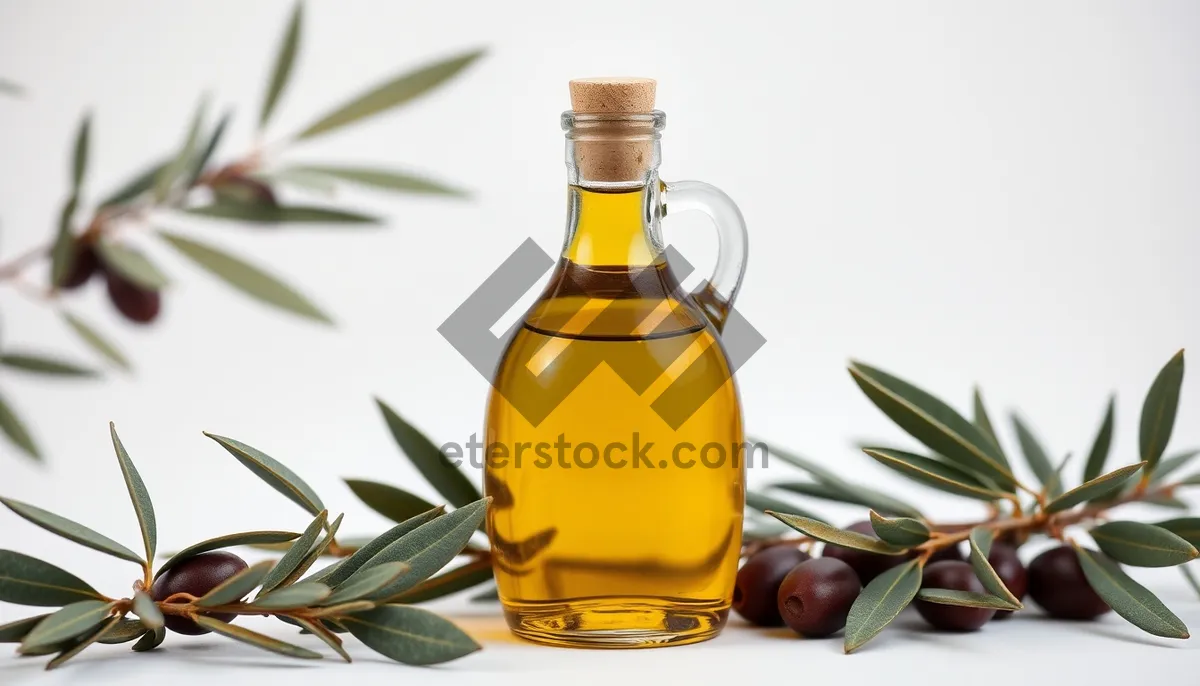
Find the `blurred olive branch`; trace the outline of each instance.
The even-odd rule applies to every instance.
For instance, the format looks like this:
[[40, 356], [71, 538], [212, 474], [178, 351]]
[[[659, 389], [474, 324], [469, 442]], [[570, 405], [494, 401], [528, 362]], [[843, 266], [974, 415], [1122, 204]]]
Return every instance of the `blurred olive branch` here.
[[[270, 144], [256, 143], [248, 152], [225, 163], [214, 162], [233, 114], [227, 110], [210, 125], [208, 95], [202, 96], [176, 149], [151, 163], [99, 201], [89, 204], [86, 198], [93, 116], [85, 112], [75, 134], [70, 165], [70, 189], [58, 215], [52, 240], [0, 263], [0, 282], [36, 302], [57, 310], [69, 329], [108, 364], [128, 371], [131, 362], [109, 338], [65, 305], [63, 296], [103, 276], [112, 305], [129, 321], [144, 324], [154, 321], [160, 313], [162, 292], [171, 284], [167, 274], [127, 239], [132, 232], [144, 231], [196, 266], [245, 296], [300, 317], [329, 325], [331, 318], [304, 294], [265, 269], [214, 244], [163, 227], [173, 212], [191, 217], [260, 227], [282, 224], [325, 225], [378, 224], [381, 218], [350, 209], [320, 204], [285, 204], [278, 199], [279, 189], [326, 197], [341, 184], [395, 193], [465, 197], [460, 189], [409, 171], [348, 164], [290, 165], [279, 158], [296, 144], [351, 126], [409, 103], [449, 81], [484, 54], [476, 49], [402, 72], [316, 117], [305, 127]], [[257, 129], [260, 142], [293, 77], [304, 26], [304, 5], [297, 1], [281, 39], [258, 112]], [[3, 351], [0, 366], [41, 375], [96, 377], [99, 373], [85, 366], [30, 351]], [[41, 452], [25, 424], [0, 393], [0, 428], [23, 453], [40, 460]], [[30, 270], [49, 261], [49, 277], [43, 284], [30, 277]], [[0, 78], [0, 94], [22, 95], [24, 88]]]

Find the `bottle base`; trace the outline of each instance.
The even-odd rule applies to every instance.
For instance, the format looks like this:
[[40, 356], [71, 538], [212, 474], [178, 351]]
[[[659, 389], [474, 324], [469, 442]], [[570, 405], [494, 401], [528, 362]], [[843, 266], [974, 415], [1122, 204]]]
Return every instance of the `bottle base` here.
[[719, 634], [728, 617], [729, 603], [643, 597], [593, 597], [560, 602], [505, 602], [505, 615], [509, 626], [516, 636], [538, 643], [562, 647], [627, 649], [661, 647], [694, 643], [710, 639]]

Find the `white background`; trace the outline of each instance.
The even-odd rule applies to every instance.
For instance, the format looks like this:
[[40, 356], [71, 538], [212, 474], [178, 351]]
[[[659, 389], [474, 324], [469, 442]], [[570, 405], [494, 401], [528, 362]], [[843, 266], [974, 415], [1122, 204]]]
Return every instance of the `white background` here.
[[[435, 499], [394, 448], [370, 398], [378, 393], [439, 441], [464, 441], [481, 427], [486, 384], [434, 330], [526, 236], [557, 251], [563, 224], [562, 138], [557, 123], [570, 77], [618, 74], [654, 76], [667, 118], [662, 176], [714, 182], [740, 203], [751, 231], [751, 260], [739, 307], [769, 341], [739, 375], [748, 430], [812, 455], [847, 476], [918, 498], [938, 517], [973, 516], [974, 508], [893, 479], [850, 447], [857, 438], [903, 442], [849, 380], [844, 364], [858, 358], [913, 379], [965, 409], [972, 383], [982, 383], [997, 416], [1020, 406], [1055, 454], [1086, 453], [1109, 392], [1119, 397], [1115, 459], [1134, 460], [1140, 399], [1160, 366], [1181, 346], [1200, 351], [1200, 4], [1192, 2], [750, 2], [458, 3], [311, 1], [297, 72], [266, 138], [283, 138], [345, 98], [409, 66], [482, 45], [490, 54], [449, 86], [403, 110], [289, 150], [284, 159], [383, 165], [424, 171], [471, 190], [470, 202], [346, 193], [342, 201], [389, 216], [386, 228], [249, 230], [164, 216], [158, 221], [237, 248], [297, 284], [336, 317], [337, 328], [319, 328], [243, 300], [150, 241], [140, 242], [175, 278], [161, 321], [150, 330], [123, 324], [95, 286], [70, 304], [114, 336], [137, 364], [135, 376], [56, 384], [4, 372], [0, 392], [28, 419], [50, 462], [39, 468], [0, 446], [0, 491], [69, 515], [136, 547], [135, 525], [109, 448], [106, 423], [114, 419], [155, 498], [164, 550], [237, 529], [303, 527], [304, 517], [198, 432], [209, 429], [253, 444], [292, 465], [348, 520], [344, 532], [372, 534], [385, 522], [356, 502], [338, 477], [365, 476], [401, 484]], [[238, 114], [221, 154], [226, 160], [250, 147], [261, 93], [290, 2], [0, 1], [0, 75], [29, 86], [28, 98], [0, 100], [0, 258], [47, 240], [66, 190], [70, 139], [84, 110], [95, 115], [89, 196], [93, 201], [179, 141], [201, 91]], [[612, 655], [545, 650], [509, 642], [491, 609], [465, 622], [490, 650], [436, 673], [377, 668], [381, 678], [422, 678], [460, 674], [580, 678], [708, 676], [713, 668], [853, 675], [899, 660], [896, 674], [957, 679], [987, 663], [985, 679], [1011, 677], [993, 669], [1026, 654], [1031, 664], [1103, 650], [1097, 681], [1179, 670], [1195, 641], [1160, 647], [1114, 618], [1085, 628], [1024, 619], [967, 638], [894, 631], [858, 658], [841, 658], [836, 645], [769, 641], [738, 629], [702, 647]], [[119, 593], [132, 571], [0, 512], [0, 545], [45, 557]], [[6, 289], [0, 295], [3, 344], [88, 360], [90, 355], [47, 310]], [[712, 237], [699, 219], [673, 218], [665, 233], [696, 264], [711, 264]], [[1200, 375], [1186, 378], [1174, 447], [1200, 445]], [[191, 666], [172, 657], [228, 665], [212, 638], [138, 664], [167, 673]], [[1192, 624], [1200, 624], [1200, 607], [1170, 570], [1142, 575]], [[44, 683], [71, 683], [82, 674], [120, 684], [129, 659], [118, 649]], [[35, 681], [38, 665], [0, 658], [0, 683]], [[232, 661], [275, 666], [279, 661], [231, 646]], [[299, 682], [349, 673], [287, 670]], [[263, 670], [237, 670], [221, 679], [259, 679]], [[0, 605], [0, 623], [21, 616], [23, 609]]]

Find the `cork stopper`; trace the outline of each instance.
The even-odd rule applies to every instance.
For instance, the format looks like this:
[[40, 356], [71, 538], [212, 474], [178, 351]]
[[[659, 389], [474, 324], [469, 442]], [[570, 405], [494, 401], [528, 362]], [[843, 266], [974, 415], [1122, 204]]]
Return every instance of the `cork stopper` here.
[[603, 77], [571, 80], [569, 85], [573, 112], [590, 114], [611, 113], [647, 114], [653, 111], [655, 98], [656, 81], [648, 78], [625, 78]]
[[[574, 161], [583, 180], [604, 182], [641, 181], [654, 163], [655, 137], [652, 123], [638, 119], [623, 120], [619, 118], [587, 122], [585, 117], [577, 120], [574, 133]], [[656, 81], [648, 78], [625, 78], [603, 77], [570, 80], [569, 86], [573, 113], [581, 115], [648, 115], [654, 112]]]

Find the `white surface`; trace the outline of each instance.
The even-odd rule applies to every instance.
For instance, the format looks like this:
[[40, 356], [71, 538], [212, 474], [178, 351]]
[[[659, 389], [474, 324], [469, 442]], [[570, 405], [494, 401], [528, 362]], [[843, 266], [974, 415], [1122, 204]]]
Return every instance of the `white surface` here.
[[[620, 2], [460, 3], [311, 1], [298, 72], [272, 127], [272, 138], [296, 130], [337, 102], [401, 69], [482, 44], [491, 54], [454, 84], [404, 110], [299, 148], [287, 159], [393, 165], [423, 170], [474, 190], [470, 204], [355, 194], [347, 198], [392, 217], [389, 229], [258, 232], [187, 222], [296, 282], [336, 316], [338, 329], [316, 328], [242, 300], [152, 243], [146, 247], [177, 278], [160, 324], [149, 332], [120, 323], [95, 287], [75, 305], [109, 329], [138, 364], [137, 376], [94, 383], [52, 383], [4, 374], [0, 390], [29, 419], [52, 464], [39, 470], [0, 447], [0, 490], [86, 522], [136, 548], [136, 531], [108, 445], [106, 422], [115, 420], [156, 499], [164, 550], [240, 528], [302, 527], [304, 518], [198, 433], [202, 428], [240, 438], [286, 461], [346, 515], [349, 534], [379, 532], [384, 521], [355, 502], [338, 477], [370, 475], [433, 496], [398, 455], [370, 400], [378, 393], [441, 441], [462, 440], [481, 428], [485, 384], [434, 330], [496, 264], [528, 235], [552, 251], [562, 238], [562, 139], [557, 124], [572, 76], [616, 73], [657, 76], [666, 113], [663, 177], [704, 179], [725, 189], [742, 207], [751, 231], [750, 270], [738, 305], [769, 341], [739, 375], [749, 430], [808, 452], [852, 477], [920, 498], [937, 517], [971, 517], [972, 507], [892, 478], [848, 446], [855, 437], [895, 439], [897, 434], [851, 383], [843, 368], [851, 356], [891, 369], [965, 406], [972, 381], [982, 382], [997, 415], [1020, 404], [1055, 454], [1086, 451], [1109, 391], [1120, 394], [1115, 460], [1134, 458], [1139, 401], [1160, 365], [1181, 346], [1200, 352], [1200, 86], [1200, 4], [1192, 2]], [[245, 151], [288, 2], [0, 1], [0, 74], [31, 87], [29, 99], [0, 99], [0, 258], [46, 240], [66, 189], [66, 157], [80, 112], [95, 111], [90, 198], [106, 192], [179, 140], [200, 91], [211, 90], [215, 106], [239, 106], [223, 155]], [[617, 673], [655, 678], [772, 667], [801, 676], [880, 668], [886, 656], [908, 666], [895, 673], [954, 684], [972, 667], [988, 679], [1027, 682], [1037, 665], [1082, 664], [1099, 678], [1166, 673], [1182, 664], [1194, 642], [1154, 649], [1113, 622], [1069, 635], [1037, 622], [999, 626], [985, 636], [948, 639], [958, 649], [933, 651], [929, 635], [893, 637], [857, 659], [844, 662], [833, 645], [792, 646], [737, 631], [702, 647], [624, 654], [574, 653], [500, 644], [458, 666], [421, 673], [420, 679], [567, 674], [586, 680]], [[84, 572], [102, 588], [126, 588], [128, 571], [0, 512], [0, 543]], [[5, 290], [0, 295], [4, 343], [90, 358], [52, 315]], [[665, 233], [696, 264], [711, 264], [711, 236], [699, 219], [671, 219]], [[1200, 444], [1200, 374], [1187, 377], [1174, 446]], [[198, 673], [169, 654], [221, 664], [218, 653], [179, 650], [136, 663], [187, 679]], [[101, 654], [54, 679], [120, 679], [123, 664]], [[0, 657], [0, 676], [30, 677], [38, 667]], [[280, 672], [297, 679], [329, 675], [327, 665]], [[1196, 607], [1181, 589], [1173, 604], [1196, 623]], [[226, 680], [270, 678], [262, 669], [227, 672]], [[277, 664], [231, 646], [238, 661]], [[19, 616], [17, 607], [0, 606], [0, 622]]]

